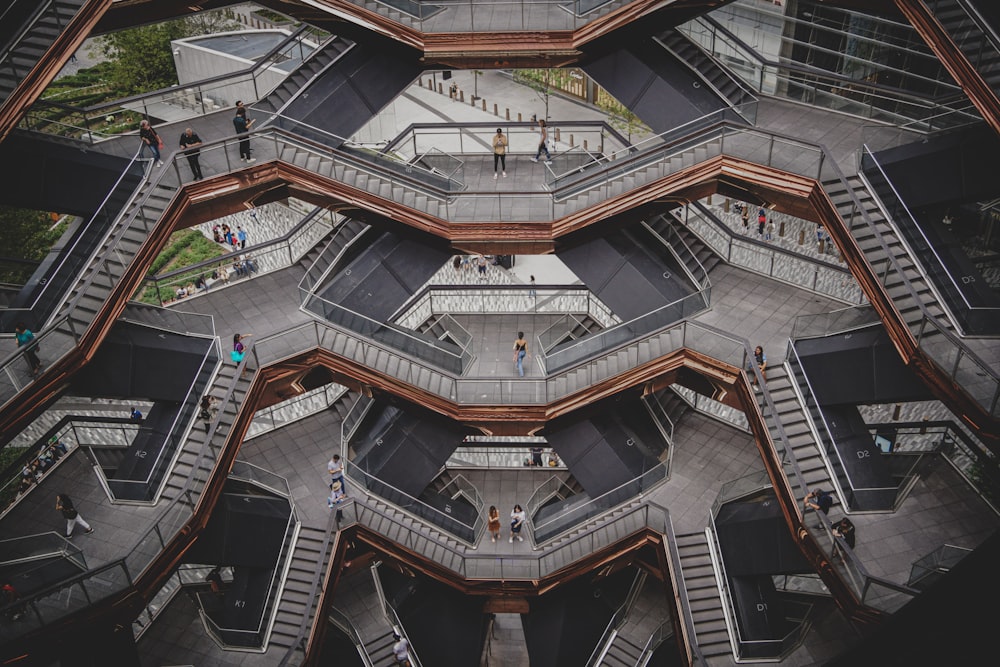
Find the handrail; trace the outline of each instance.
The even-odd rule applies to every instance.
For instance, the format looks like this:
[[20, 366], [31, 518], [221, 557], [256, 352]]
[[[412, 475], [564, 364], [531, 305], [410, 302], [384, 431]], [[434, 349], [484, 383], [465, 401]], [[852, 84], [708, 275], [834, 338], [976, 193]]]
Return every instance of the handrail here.
[[[867, 145], [863, 145], [862, 150], [863, 160], [867, 159], [876, 168], [882, 179], [891, 191], [896, 203], [905, 213], [909, 219], [910, 227], [917, 230], [925, 246], [919, 253], [911, 253], [915, 258], [922, 256], [929, 250], [947, 277], [951, 286], [961, 299], [966, 309], [973, 311], [981, 311], [1000, 314], [1000, 306], [975, 306], [969, 303], [959, 285], [945, 263], [937, 252], [937, 244], [933, 243], [927, 237], [922, 225], [920, 225], [878, 160], [875, 154]], [[950, 313], [946, 300], [942, 300], [938, 303]], [[902, 235], [902, 227], [898, 227], [900, 235]], [[896, 224], [893, 219], [889, 218], [892, 223]]]
[[321, 207], [316, 207], [285, 233], [278, 237], [258, 243], [241, 250], [224, 254], [166, 272], [147, 277], [146, 281], [152, 280], [157, 281], [165, 280], [205, 268], [221, 262], [225, 262], [245, 254], [252, 249], [255, 253], [267, 248], [285, 243], [290, 239], [299, 235], [299, 232], [321, 214], [327, 212]]
[[[144, 480], [118, 479], [107, 479], [109, 485], [119, 485], [123, 488], [130, 488], [130, 485], [148, 485], [159, 467], [165, 452], [168, 448], [168, 441], [174, 438], [180, 439], [184, 434], [186, 423], [181, 423], [182, 416], [188, 419], [193, 415], [193, 409], [190, 415], [185, 415], [185, 405], [196, 406], [201, 398], [202, 391], [195, 393], [195, 389], [199, 382], [208, 379], [202, 377], [213, 355], [216, 360], [211, 372], [221, 361], [218, 354], [218, 338], [214, 338], [215, 343], [208, 347], [190, 384], [170, 426], [164, 434], [164, 443], [159, 449], [157, 456]], [[161, 488], [166, 481], [165, 473], [160, 485]], [[158, 489], [154, 497], [159, 495]], [[175, 452], [171, 452], [170, 456], [173, 456]]]
[[[258, 71], [268, 69], [273, 65], [272, 58], [298, 40], [302, 35], [310, 30], [310, 25], [303, 23], [280, 42], [260, 57], [251, 65], [240, 70], [212, 76], [182, 84], [175, 84], [171, 86], [85, 107], [79, 107], [52, 100], [40, 99], [35, 102], [43, 107], [49, 107], [82, 114], [85, 120], [89, 120], [91, 115], [100, 115], [111, 109], [138, 102], [143, 102], [151, 98], [175, 94], [190, 88], [199, 87], [215, 83], [225, 82], [248, 75], [254, 78]], [[316, 48], [304, 62], [320, 51], [331, 36], [325, 40], [319, 40]], [[89, 128], [79, 128], [89, 132], [93, 131]], [[294, 72], [288, 72], [285, 76], [289, 76]], [[122, 134], [135, 134], [135, 131]]]
[[995, 50], [1000, 51], [1000, 35], [995, 26], [990, 23], [973, 4], [966, 0], [957, 0], [957, 3], [982, 33], [993, 45]]
[[672, 589], [674, 589], [677, 614], [680, 618], [678, 625], [682, 635], [681, 639], [683, 647], [688, 651], [691, 658], [690, 664], [696, 666], [705, 665], [705, 660], [697, 640], [697, 635], [694, 625], [692, 608], [685, 581], [680, 553], [671, 517], [668, 510], [664, 508], [664, 548], [671, 578]]
[[[16, 49], [42, 15], [54, 4], [54, 0], [45, 0], [39, 2], [32, 14], [20, 23], [24, 28], [24, 30], [12, 37], [11, 41], [0, 50], [0, 63], [6, 61], [10, 53]], [[0, 20], [18, 4], [16, 1], [9, 4], [0, 15]]]
[[[933, 98], [929, 99], [914, 93], [908, 90], [869, 81], [849, 77], [825, 70], [797, 63], [768, 60], [717, 20], [709, 14], [704, 14], [694, 19], [695, 23], [705, 23], [723, 35], [736, 47], [743, 53], [763, 65], [786, 70], [816, 77], [822, 77], [829, 80], [879, 91], [880, 90], [920, 103], [932, 103], [928, 108], [935, 108], [943, 106], [933, 102]], [[936, 79], [932, 79], [907, 71], [906, 74], [952, 89], [956, 93], [961, 93], [961, 87], [956, 84]]]
[[[103, 199], [90, 219], [76, 231], [74, 239], [69, 246], [61, 251], [62, 258], [51, 272], [54, 275], [59, 274], [62, 269], [71, 258], [80, 259], [74, 256], [77, 247], [82, 241], [87, 232], [104, 210], [107, 204], [139, 158], [142, 151], [141, 145]], [[42, 288], [31, 303], [21, 308], [30, 309], [35, 307], [48, 290], [56, 281], [49, 280]], [[91, 264], [93, 258], [100, 249], [101, 244], [97, 244], [96, 248], [91, 254], [85, 265]], [[143, 187], [141, 179], [130, 197], [134, 197], [135, 193]], [[115, 213], [115, 220], [122, 213], [120, 211]], [[127, 206], [121, 210], [126, 210]]]

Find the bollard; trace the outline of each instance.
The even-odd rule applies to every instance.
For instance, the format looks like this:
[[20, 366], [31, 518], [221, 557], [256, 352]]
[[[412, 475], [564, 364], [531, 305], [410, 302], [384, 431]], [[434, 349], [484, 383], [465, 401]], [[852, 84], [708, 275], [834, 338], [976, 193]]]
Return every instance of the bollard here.
[[804, 245], [805, 231], [804, 229], [800, 229], [800, 232], [798, 240], [798, 244], [800, 245]]
[[708, 206], [712, 206], [713, 204], [712, 196], [710, 193], [707, 198], [707, 204]]
[[560, 142], [560, 128], [555, 128], [554, 137], [555, 137], [555, 141], [556, 143]]
[[443, 83], [439, 82], [437, 85], [438, 85], [438, 90], [436, 91], [440, 94], [443, 94]]
[[509, 108], [505, 108], [505, 119], [508, 121], [510, 121], [510, 112]]
[[588, 142], [589, 141], [585, 140], [583, 142], [583, 150], [586, 151], [588, 150]]
[[522, 122], [522, 114], [519, 112], [517, 115], [517, 122]]
[[731, 198], [727, 197], [724, 200], [723, 205], [723, 209], [725, 213], [729, 213], [730, 212], [731, 202]]
[[569, 143], [570, 147], [574, 147], [575, 145], [574, 139], [574, 135], [571, 133], [569, 137]]
[[495, 103], [493, 106], [493, 112], [495, 116], [499, 116], [498, 109], [498, 105]]
[[459, 93], [459, 101], [463, 103], [464, 103], [464, 90], [460, 90]]
[[487, 111], [487, 107], [485, 99], [483, 99], [482, 102], [482, 111], [485, 112]]
[[779, 228], [779, 237], [784, 237], [785, 233], [785, 222], [783, 219], [780, 223]]

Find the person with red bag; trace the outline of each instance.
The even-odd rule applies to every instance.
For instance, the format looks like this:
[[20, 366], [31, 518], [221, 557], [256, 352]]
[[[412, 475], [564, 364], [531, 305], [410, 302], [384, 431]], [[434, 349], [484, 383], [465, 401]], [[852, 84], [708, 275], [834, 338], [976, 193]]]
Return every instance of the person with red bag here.
[[161, 157], [160, 150], [164, 145], [162, 140], [147, 119], [143, 119], [140, 124], [140, 130], [139, 135], [144, 148], [149, 147], [158, 166], [164, 166]]

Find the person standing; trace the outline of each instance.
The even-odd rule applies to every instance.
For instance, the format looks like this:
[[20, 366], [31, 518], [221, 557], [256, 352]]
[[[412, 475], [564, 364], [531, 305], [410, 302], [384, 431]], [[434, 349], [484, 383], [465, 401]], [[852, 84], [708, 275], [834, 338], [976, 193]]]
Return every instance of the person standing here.
[[523, 362], [526, 356], [529, 356], [527, 350], [527, 342], [522, 331], [518, 331], [518, 337], [513, 346], [514, 356], [513, 362], [514, 361], [520, 377], [524, 376]]
[[531, 157], [531, 161], [537, 163], [541, 154], [544, 152], [546, 157], [545, 160], [545, 164], [552, 164], [551, 157], [547, 144], [547, 126], [544, 119], [540, 119], [538, 122], [541, 134], [540, 141], [535, 156]]
[[844, 517], [838, 522], [831, 524], [831, 528], [835, 536], [843, 538], [847, 544], [851, 549], [855, 548], [856, 541], [855, 532], [855, 528], [853, 524], [847, 517]]
[[520, 533], [526, 518], [526, 514], [519, 504], [516, 504], [511, 513], [511, 534], [509, 540], [512, 544], [515, 538], [519, 541], [524, 541]]
[[[762, 379], [766, 382], [766, 373], [767, 361], [766, 356], [761, 346], [757, 345], [754, 350], [754, 360], [760, 372]], [[756, 384], [756, 378], [754, 378], [754, 384]]]
[[345, 488], [343, 476], [344, 472], [344, 467], [341, 458], [339, 454], [334, 454], [328, 463], [328, 473], [330, 474], [331, 478], [329, 486], [332, 489], [335, 483], [340, 483], [342, 488]]
[[239, 243], [239, 249], [245, 249], [246, 243], [248, 237], [246, 232], [241, 226], [237, 226], [237, 232], [236, 237]]
[[159, 136], [148, 120], [143, 119], [140, 123], [140, 130], [139, 134], [143, 147], [148, 147], [152, 153], [158, 166], [163, 166], [160, 150], [164, 144]]
[[243, 105], [242, 101], [237, 101], [237, 105], [236, 114], [233, 120], [234, 127], [236, 132], [240, 137], [239, 147], [240, 159], [248, 163], [256, 161], [251, 155], [250, 141], [248, 133], [254, 122], [254, 119], [248, 119], [246, 113], [246, 109]]
[[408, 641], [395, 631], [393, 634], [394, 643], [392, 649], [396, 664], [401, 667], [411, 667], [411, 662], [410, 658]]
[[744, 233], [748, 235], [749, 229], [749, 204], [744, 203], [742, 207], [741, 214], [741, 218], [744, 229]]
[[251, 335], [249, 334], [245, 334], [235, 333], [233, 337], [233, 350], [231, 353], [231, 357], [234, 362], [238, 364], [238, 363], [242, 362], [246, 352], [246, 347], [243, 340]]
[[30, 368], [31, 376], [36, 377], [41, 369], [41, 363], [37, 353], [38, 347], [33, 332], [29, 330], [24, 322], [18, 322], [15, 326], [15, 337], [18, 348], [24, 348], [24, 354]]
[[[822, 512], [824, 516], [827, 516], [833, 504], [833, 494], [822, 489], [814, 489], [807, 494], [804, 500], [805, 507], [812, 510]], [[821, 522], [817, 527], [823, 527]]]
[[200, 138], [189, 126], [182, 134], [179, 141], [179, 146], [183, 149], [193, 175], [196, 180], [201, 180], [203, 177], [199, 162], [200, 156], [200, 150], [198, 147], [203, 143]]
[[536, 280], [534, 275], [530, 275], [529, 286], [530, 286], [529, 291], [529, 297], [533, 299], [536, 297]]
[[477, 267], [479, 276], [482, 280], [486, 278], [488, 263], [487, 259], [484, 255], [480, 254], [477, 258]]
[[507, 139], [503, 133], [502, 128], [498, 128], [496, 134], [493, 138], [492, 143], [494, 154], [494, 180], [497, 180], [497, 176], [498, 165], [502, 165], [502, 174], [505, 179], [507, 177], [506, 170], [505, 154], [508, 143]]
[[491, 540], [494, 544], [500, 536], [501, 525], [500, 522], [500, 515], [498, 509], [494, 506], [490, 506], [488, 513], [488, 519], [487, 528], [491, 535]]
[[80, 516], [71, 499], [67, 494], [58, 494], [55, 508], [60, 512], [66, 520], [66, 537], [71, 539], [75, 525], [79, 524], [85, 530], [85, 534], [91, 534], [95, 530]]
[[767, 221], [767, 217], [765, 209], [761, 207], [758, 213], [758, 237], [763, 237], [764, 231]]

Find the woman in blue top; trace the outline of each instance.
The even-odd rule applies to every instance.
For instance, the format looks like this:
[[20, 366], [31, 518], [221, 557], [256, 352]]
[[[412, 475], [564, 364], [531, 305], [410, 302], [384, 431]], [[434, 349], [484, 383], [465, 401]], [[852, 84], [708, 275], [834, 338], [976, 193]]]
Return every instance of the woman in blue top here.
[[24, 348], [24, 354], [30, 366], [32, 376], [37, 376], [41, 369], [41, 363], [37, 353], [37, 343], [34, 342], [34, 335], [22, 321], [15, 325], [15, 337], [19, 348]]

